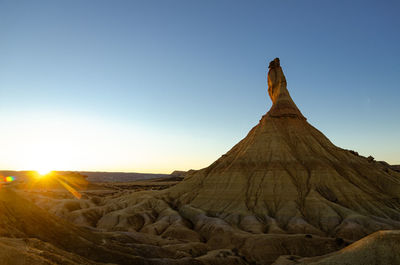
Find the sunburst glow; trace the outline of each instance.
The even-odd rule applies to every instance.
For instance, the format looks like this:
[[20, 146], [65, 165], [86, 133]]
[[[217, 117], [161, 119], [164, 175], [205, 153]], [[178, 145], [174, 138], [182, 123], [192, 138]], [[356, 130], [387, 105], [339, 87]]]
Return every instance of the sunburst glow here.
[[[71, 172], [67, 172], [51, 171], [46, 169], [42, 169], [44, 170], [31, 171], [32, 174], [29, 182], [27, 186], [29, 190], [30, 189], [36, 189], [45, 190], [58, 189], [62, 187], [69, 191], [74, 197], [80, 199], [81, 197], [80, 191], [85, 189], [88, 183], [84, 176], [78, 173]], [[14, 179], [10, 180], [13, 181]]]
[[40, 169], [36, 170], [36, 171], [40, 177], [42, 177], [49, 174], [50, 172], [51, 174], [51, 170], [44, 168]]

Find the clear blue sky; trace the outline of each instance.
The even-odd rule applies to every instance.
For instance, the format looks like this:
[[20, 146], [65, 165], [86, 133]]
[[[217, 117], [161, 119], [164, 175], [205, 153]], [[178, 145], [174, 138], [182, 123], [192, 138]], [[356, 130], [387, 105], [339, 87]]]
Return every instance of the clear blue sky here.
[[177, 169], [196, 169], [207, 166], [245, 136], [271, 105], [266, 90], [267, 63], [275, 57], [280, 57], [293, 99], [311, 124], [323, 132], [336, 145], [400, 165], [400, 28], [400, 1], [297, 1], [293, 0], [271, 1], [105, 1], [93, 0], [77, 1], [0, 1], [0, 169], [47, 169], [167, 172]]

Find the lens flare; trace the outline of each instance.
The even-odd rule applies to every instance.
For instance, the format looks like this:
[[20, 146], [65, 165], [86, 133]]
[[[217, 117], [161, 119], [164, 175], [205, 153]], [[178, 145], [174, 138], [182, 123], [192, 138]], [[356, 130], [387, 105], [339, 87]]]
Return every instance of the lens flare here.
[[[88, 182], [83, 175], [79, 174], [80, 173], [51, 171], [47, 170], [43, 171], [36, 170], [38, 171], [31, 171], [31, 176], [30, 180], [31, 180], [28, 184], [28, 189], [33, 189], [38, 188], [42, 190], [47, 190], [57, 188], [61, 185], [64, 188], [72, 194], [75, 198], [80, 199], [82, 196], [78, 190], [84, 190], [88, 184]], [[47, 174], [40, 174], [45, 173]]]
[[15, 177], [11, 176], [7, 176], [6, 178], [5, 176], [5, 182], [11, 182], [15, 180]]

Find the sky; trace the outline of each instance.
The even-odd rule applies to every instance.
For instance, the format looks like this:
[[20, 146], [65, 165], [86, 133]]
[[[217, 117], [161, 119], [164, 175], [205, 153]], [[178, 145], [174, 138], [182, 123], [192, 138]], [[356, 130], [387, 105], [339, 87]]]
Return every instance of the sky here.
[[103, 1], [99, 0], [41, 1], [0, 0], [0, 169], [21, 170], [76, 170], [169, 173], [175, 170], [199, 169], [207, 166], [226, 152], [247, 134], [272, 105], [267, 93], [266, 76], [268, 62], [276, 57], [280, 58], [292, 98], [309, 122], [327, 136], [335, 145], [394, 164], [400, 164], [400, 48], [400, 1], [325, 1], [315, 0], [249, 1], [189, 0]]

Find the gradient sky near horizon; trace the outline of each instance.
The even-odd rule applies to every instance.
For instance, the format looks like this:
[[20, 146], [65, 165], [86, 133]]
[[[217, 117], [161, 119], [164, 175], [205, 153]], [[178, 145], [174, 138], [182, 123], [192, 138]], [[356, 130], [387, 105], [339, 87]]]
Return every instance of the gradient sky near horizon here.
[[168, 173], [174, 170], [198, 169], [209, 165], [245, 136], [271, 106], [266, 87], [267, 63], [275, 57], [280, 57], [292, 97], [309, 122], [321, 131], [336, 145], [394, 164], [400, 164], [400, 26], [400, 1], [296, 1], [292, 0], [272, 1], [121, 1], [79, 0], [65, 1], [0, 1], [0, 169], [27, 170], [82, 170]]

